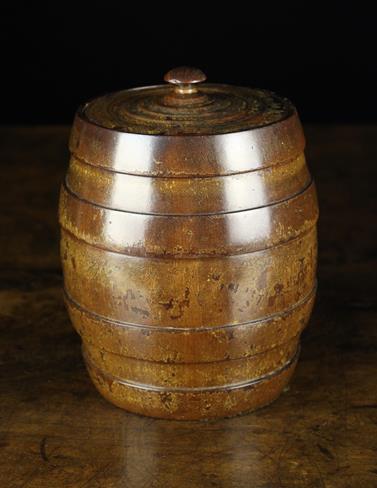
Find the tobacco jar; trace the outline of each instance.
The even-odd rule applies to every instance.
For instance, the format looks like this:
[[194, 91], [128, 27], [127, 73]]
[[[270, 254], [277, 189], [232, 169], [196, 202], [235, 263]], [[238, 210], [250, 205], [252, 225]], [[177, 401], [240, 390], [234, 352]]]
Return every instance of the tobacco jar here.
[[266, 90], [208, 83], [200, 69], [176, 68], [166, 74], [164, 84], [121, 91], [100, 97], [82, 106], [76, 114], [70, 140], [71, 159], [60, 197], [61, 253], [64, 275], [65, 298], [72, 323], [82, 339], [83, 356], [90, 376], [98, 391], [110, 402], [131, 412], [154, 417], [173, 419], [203, 419], [236, 415], [268, 404], [277, 398], [290, 380], [298, 359], [300, 335], [308, 321], [315, 296], [317, 243], [316, 230], [318, 211], [315, 188], [305, 161], [303, 132], [296, 110], [290, 101]]

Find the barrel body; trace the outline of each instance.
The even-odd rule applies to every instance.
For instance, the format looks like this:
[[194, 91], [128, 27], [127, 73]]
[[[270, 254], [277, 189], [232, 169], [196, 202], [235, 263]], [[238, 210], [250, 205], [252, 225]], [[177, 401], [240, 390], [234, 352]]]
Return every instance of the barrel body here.
[[303, 133], [295, 113], [277, 127], [271, 126], [232, 134], [177, 137], [129, 134], [99, 127], [77, 115], [70, 142], [71, 160], [60, 198], [61, 248], [66, 302], [72, 322], [83, 341], [83, 354], [91, 378], [102, 395], [116, 405], [132, 412], [161, 418], [196, 419], [231, 416], [263, 406], [277, 398], [290, 379], [298, 358], [300, 335], [309, 318], [314, 301], [317, 247], [316, 224], [318, 213], [315, 188], [305, 162]]

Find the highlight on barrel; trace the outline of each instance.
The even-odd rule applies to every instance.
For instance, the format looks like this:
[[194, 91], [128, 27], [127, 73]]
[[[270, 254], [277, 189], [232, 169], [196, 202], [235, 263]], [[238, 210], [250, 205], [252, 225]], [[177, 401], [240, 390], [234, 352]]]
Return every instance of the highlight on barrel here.
[[175, 68], [164, 76], [168, 84], [116, 92], [93, 100], [78, 110], [72, 130], [70, 144], [71, 160], [60, 196], [61, 253], [64, 275], [65, 300], [73, 325], [82, 338], [84, 359], [90, 376], [98, 391], [112, 403], [131, 412], [167, 419], [202, 419], [232, 416], [264, 406], [276, 399], [289, 381], [298, 359], [300, 335], [309, 319], [315, 297], [317, 245], [316, 226], [318, 211], [315, 188], [305, 161], [303, 131], [295, 108], [289, 101], [265, 90], [204, 83], [205, 76], [199, 69]]

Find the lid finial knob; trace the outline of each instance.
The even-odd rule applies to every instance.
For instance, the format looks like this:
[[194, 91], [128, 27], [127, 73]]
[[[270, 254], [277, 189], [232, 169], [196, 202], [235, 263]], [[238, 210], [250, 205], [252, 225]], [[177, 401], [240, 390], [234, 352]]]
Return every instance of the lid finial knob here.
[[175, 90], [177, 94], [183, 95], [196, 93], [197, 89], [195, 85], [198, 83], [204, 82], [206, 80], [206, 76], [200, 69], [196, 68], [183, 66], [181, 67], [175, 68], [167, 72], [164, 77], [165, 81], [172, 84], [176, 86]]

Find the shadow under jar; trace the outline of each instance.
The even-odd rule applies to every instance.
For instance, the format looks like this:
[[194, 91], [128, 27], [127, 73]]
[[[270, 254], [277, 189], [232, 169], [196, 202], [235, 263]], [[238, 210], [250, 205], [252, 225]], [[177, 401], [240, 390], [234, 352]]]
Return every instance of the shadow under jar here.
[[174, 419], [200, 419], [231, 416], [263, 406], [277, 398], [290, 379], [298, 359], [300, 335], [309, 318], [314, 300], [317, 246], [316, 227], [318, 212], [315, 188], [305, 163], [303, 131], [296, 110], [289, 101], [265, 90], [201, 83], [206, 79], [201, 71], [193, 68], [175, 68], [164, 77], [168, 84], [122, 91], [98, 98], [80, 108], [75, 119], [70, 140], [71, 162], [60, 194], [61, 247], [66, 301], [71, 319], [83, 342], [83, 353], [90, 376], [100, 393], [112, 403], [129, 411], [154, 417]]

